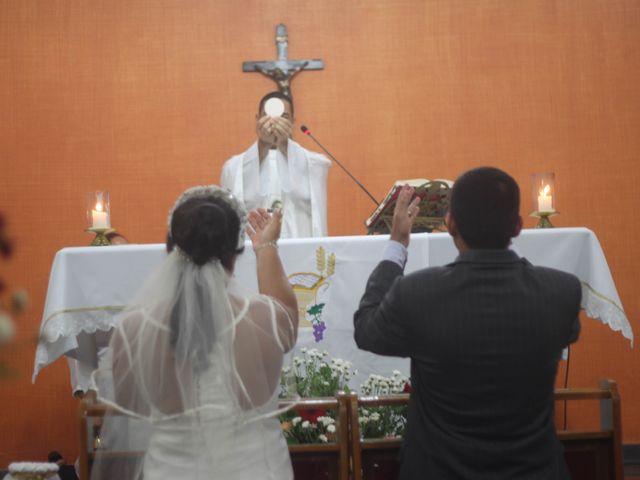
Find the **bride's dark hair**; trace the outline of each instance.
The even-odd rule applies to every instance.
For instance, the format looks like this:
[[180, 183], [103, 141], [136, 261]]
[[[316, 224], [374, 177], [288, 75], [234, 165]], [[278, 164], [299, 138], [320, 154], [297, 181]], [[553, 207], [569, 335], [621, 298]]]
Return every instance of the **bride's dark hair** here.
[[[206, 195], [189, 198], [177, 206], [171, 216], [170, 229], [167, 239], [167, 249], [170, 253], [176, 245], [193, 263], [199, 267], [214, 259], [218, 259], [227, 270], [232, 270], [234, 257], [244, 250], [238, 247], [241, 231], [241, 219], [231, 204], [219, 196], [213, 195]], [[216, 337], [210, 296], [211, 292], [203, 288], [199, 282], [191, 293], [195, 301], [190, 305], [186, 304], [187, 300], [180, 294], [170, 314], [170, 343], [175, 348], [179, 358], [191, 357], [195, 370], [203, 370], [209, 363], [208, 356]], [[200, 312], [193, 327], [194, 334], [180, 343], [181, 330], [180, 321], [187, 308], [197, 308]]]
[[238, 215], [231, 205], [219, 197], [210, 196], [190, 198], [176, 208], [172, 215], [169, 234], [167, 238], [167, 248], [169, 252], [177, 245], [196, 265], [201, 266], [213, 259], [219, 259], [224, 267], [229, 271], [232, 267], [234, 257], [244, 250], [237, 247], [240, 234], [241, 223]]

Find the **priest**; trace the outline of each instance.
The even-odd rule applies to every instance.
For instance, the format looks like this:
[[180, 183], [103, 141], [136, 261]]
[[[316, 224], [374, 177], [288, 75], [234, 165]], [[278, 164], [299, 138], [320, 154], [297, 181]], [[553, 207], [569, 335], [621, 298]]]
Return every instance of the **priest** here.
[[242, 202], [247, 210], [281, 208], [283, 212], [282, 238], [318, 237], [327, 235], [326, 181], [331, 162], [324, 156], [307, 150], [291, 139], [294, 116], [294, 107], [291, 99], [280, 92], [273, 92], [266, 95], [261, 99], [256, 120], [257, 141], [246, 151], [229, 159], [223, 166], [220, 183]]

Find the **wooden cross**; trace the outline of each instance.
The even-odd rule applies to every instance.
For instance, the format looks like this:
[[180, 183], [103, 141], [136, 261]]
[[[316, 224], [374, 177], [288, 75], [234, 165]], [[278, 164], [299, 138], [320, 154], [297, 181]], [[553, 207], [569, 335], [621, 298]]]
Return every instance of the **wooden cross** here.
[[279, 91], [291, 98], [291, 81], [293, 77], [303, 69], [310, 70], [320, 70], [324, 68], [324, 62], [320, 59], [298, 60], [288, 60], [288, 36], [285, 24], [278, 24], [276, 28], [276, 34], [277, 60], [267, 61], [251, 61], [243, 62], [243, 72], [259, 72], [275, 81], [278, 85]]

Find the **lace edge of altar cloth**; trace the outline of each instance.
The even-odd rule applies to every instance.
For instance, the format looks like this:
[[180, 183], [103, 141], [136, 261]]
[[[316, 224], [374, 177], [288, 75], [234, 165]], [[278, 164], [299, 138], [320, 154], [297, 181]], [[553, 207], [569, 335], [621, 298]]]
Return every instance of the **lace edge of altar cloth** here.
[[[100, 307], [66, 309], [52, 313], [43, 324], [40, 334], [40, 339], [36, 350], [34, 370], [32, 378], [34, 384], [40, 371], [66, 353], [78, 347], [77, 336], [81, 333], [94, 333], [99, 330], [108, 331], [113, 327], [116, 315], [123, 310], [124, 306], [104, 306]], [[622, 308], [613, 300], [598, 292], [586, 282], [582, 281], [582, 301], [581, 305], [587, 316], [600, 321], [614, 331], [619, 332], [630, 341], [633, 349], [634, 336], [632, 328]]]
[[623, 336], [629, 340], [633, 349], [634, 335], [631, 326], [622, 308], [613, 300], [598, 292], [586, 282], [581, 281], [582, 287], [582, 298], [581, 307], [584, 309], [587, 316], [600, 321], [614, 331], [619, 331]]
[[38, 344], [36, 349], [34, 369], [32, 379], [34, 384], [40, 371], [66, 353], [78, 347], [77, 336], [82, 333], [90, 334], [99, 331], [109, 331], [114, 325], [116, 315], [123, 310], [124, 306], [113, 305], [109, 306], [66, 309], [54, 312], [48, 317], [41, 327]]

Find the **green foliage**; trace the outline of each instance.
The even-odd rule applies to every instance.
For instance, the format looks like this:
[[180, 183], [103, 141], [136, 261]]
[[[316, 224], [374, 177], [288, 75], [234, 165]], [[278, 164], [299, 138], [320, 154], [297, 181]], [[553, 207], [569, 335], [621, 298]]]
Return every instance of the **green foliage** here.
[[366, 409], [362, 408], [358, 410], [360, 429], [362, 438], [378, 438], [403, 437], [405, 432], [406, 426], [407, 406], [381, 406]]
[[306, 349], [301, 350], [303, 357], [293, 357], [293, 366], [283, 368], [281, 379], [281, 396], [291, 396], [291, 391], [293, 387], [299, 397], [333, 397], [340, 391], [350, 392], [348, 383], [350, 379], [356, 372], [352, 370], [352, 363], [337, 359], [328, 360], [328, 352], [321, 352], [315, 349]]

